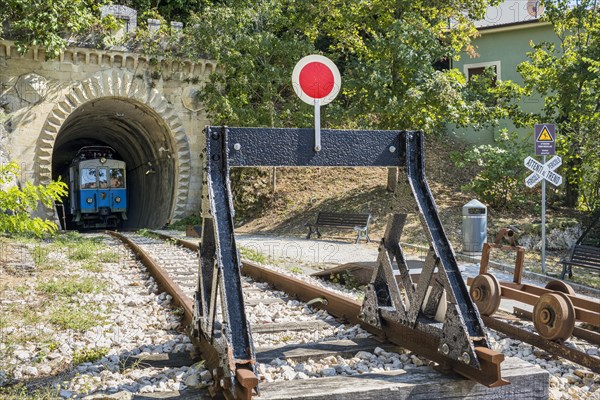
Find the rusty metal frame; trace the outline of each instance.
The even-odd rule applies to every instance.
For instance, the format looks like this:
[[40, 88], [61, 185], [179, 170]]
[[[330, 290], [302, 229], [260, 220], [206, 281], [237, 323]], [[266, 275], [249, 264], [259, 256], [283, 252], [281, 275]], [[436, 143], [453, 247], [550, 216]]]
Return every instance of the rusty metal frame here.
[[[455, 366], [460, 362], [469, 368], [481, 371], [483, 360], [477, 349], [485, 349], [489, 350], [490, 346], [478, 311], [470, 297], [457, 265], [453, 250], [444, 232], [435, 204], [425, 177], [423, 136], [415, 133], [408, 133], [403, 137], [406, 158], [404, 167], [408, 181], [408, 187], [404, 187], [404, 207], [410, 209], [416, 203], [422, 227], [430, 242], [430, 246], [422, 272], [417, 282], [413, 282], [400, 244], [400, 240], [407, 214], [396, 214], [390, 219], [379, 250], [379, 254], [372, 278], [366, 292], [360, 315], [361, 319], [383, 330], [390, 326], [390, 321], [414, 330], [413, 334], [427, 334], [436, 338], [437, 344], [436, 351]], [[444, 320], [440, 322], [433, 319], [441, 301], [446, 301], [446, 310]], [[498, 385], [507, 383], [498, 375], [494, 383]], [[400, 275], [400, 286], [394, 275]], [[402, 299], [403, 293], [406, 297], [406, 303]], [[500, 356], [492, 359], [497, 360], [504, 357]], [[385, 317], [387, 324], [382, 321]]]
[[440, 345], [440, 337], [426, 329], [420, 322], [416, 330], [394, 320], [388, 316], [382, 316], [381, 321], [384, 327], [380, 328], [366, 322], [359, 317], [362, 307], [361, 303], [349, 298], [303, 281], [260, 266], [250, 261], [244, 261], [242, 273], [258, 281], [270, 283], [277, 289], [294, 296], [303, 301], [309, 301], [316, 298], [323, 299], [314, 305], [326, 310], [331, 314], [352, 324], [359, 324], [364, 329], [371, 333], [386, 339], [393, 343], [408, 349], [438, 363], [437, 369], [444, 372], [453, 371], [467, 378], [489, 387], [495, 387], [504, 385], [508, 382], [502, 379], [500, 368], [505, 355], [484, 347], [476, 347], [475, 352], [480, 364], [480, 368], [474, 368], [460, 361], [450, 359], [437, 350]]
[[[561, 357], [586, 367], [597, 373], [600, 373], [600, 364], [599, 359], [586, 353], [546, 339], [535, 333], [530, 332], [507, 322], [503, 321], [499, 318], [490, 316], [483, 316], [484, 323], [490, 328], [502, 332], [507, 335], [527, 343]], [[531, 320], [531, 313], [521, 310], [519, 311], [524, 313], [520, 315]]]
[[[496, 249], [507, 252], [512, 251], [516, 252], [515, 265], [513, 276], [513, 282], [498, 282], [500, 286], [500, 296], [504, 298], [515, 300], [530, 305], [535, 305], [541, 295], [548, 293], [552, 293], [553, 290], [527, 284], [522, 284], [522, 274], [524, 267], [524, 263], [525, 249], [517, 244], [512, 230], [503, 227], [496, 236], [494, 243], [484, 243], [482, 253], [479, 273], [482, 274], [488, 273], [490, 251]], [[579, 321], [587, 323], [596, 327], [600, 328], [600, 303], [567, 293], [566, 294], [573, 304], [575, 313], [575, 318]], [[503, 245], [501, 240], [507, 240], [510, 245]], [[471, 285], [474, 278], [468, 278], [467, 283]]]
[[[240, 280], [241, 263], [235, 240], [233, 225], [234, 212], [229, 179], [229, 167], [234, 166], [328, 166], [403, 167], [409, 182], [402, 187], [416, 203], [423, 227], [430, 240], [431, 250], [416, 288], [410, 278], [399, 241], [403, 226], [402, 213], [394, 216], [381, 246], [372, 284], [367, 292], [361, 312], [363, 319], [380, 328], [390, 336], [403, 338], [402, 345], [408, 348], [415, 347], [423, 354], [464, 375], [491, 386], [506, 384], [500, 375], [500, 365], [504, 356], [491, 350], [478, 312], [470, 297], [457, 265], [453, 251], [444, 233], [431, 192], [425, 179], [423, 153], [424, 133], [415, 131], [354, 131], [322, 130], [322, 151], [314, 151], [313, 129], [236, 128], [222, 127], [206, 127], [206, 146], [202, 152], [203, 169], [201, 213], [203, 223], [200, 245], [200, 275], [196, 297], [193, 333], [198, 342], [204, 345], [207, 354], [218, 354], [215, 390], [221, 390], [227, 396], [240, 390], [244, 397], [250, 398], [256, 382], [251, 376], [254, 372], [254, 350], [249, 323], [246, 318]], [[443, 322], [435, 321], [430, 314], [438, 305], [445, 291], [449, 307]], [[394, 274], [396, 260], [410, 304], [404, 304]], [[426, 293], [430, 285], [433, 290], [426, 301]], [[424, 346], [422, 337], [431, 338]]]

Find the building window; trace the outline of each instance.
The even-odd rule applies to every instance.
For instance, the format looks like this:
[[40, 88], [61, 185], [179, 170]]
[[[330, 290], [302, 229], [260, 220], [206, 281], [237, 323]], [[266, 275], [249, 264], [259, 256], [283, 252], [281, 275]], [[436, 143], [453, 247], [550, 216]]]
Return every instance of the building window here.
[[473, 76], [482, 74], [486, 68], [492, 68], [496, 75], [496, 80], [501, 80], [501, 65], [500, 61], [494, 61], [490, 62], [477, 63], [469, 64], [465, 64], [463, 67], [463, 72], [468, 81]]

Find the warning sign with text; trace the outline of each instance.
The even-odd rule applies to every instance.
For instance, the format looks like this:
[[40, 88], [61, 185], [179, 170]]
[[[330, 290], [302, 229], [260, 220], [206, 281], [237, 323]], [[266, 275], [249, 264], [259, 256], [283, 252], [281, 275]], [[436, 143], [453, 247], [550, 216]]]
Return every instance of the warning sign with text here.
[[555, 145], [556, 133], [554, 124], [535, 124], [534, 128], [535, 142], [535, 155], [555, 155]]

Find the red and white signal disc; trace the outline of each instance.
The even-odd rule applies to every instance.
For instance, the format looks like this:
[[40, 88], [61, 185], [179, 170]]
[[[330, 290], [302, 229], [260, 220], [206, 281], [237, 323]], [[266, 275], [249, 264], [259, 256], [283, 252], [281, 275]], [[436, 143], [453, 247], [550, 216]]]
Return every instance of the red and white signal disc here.
[[300, 99], [306, 103], [311, 105], [315, 105], [315, 100], [319, 100], [319, 105], [325, 105], [332, 101], [338, 94], [341, 86], [341, 77], [337, 66], [329, 59], [320, 55], [310, 55], [301, 59], [296, 65], [292, 74], [292, 82], [294, 90]]

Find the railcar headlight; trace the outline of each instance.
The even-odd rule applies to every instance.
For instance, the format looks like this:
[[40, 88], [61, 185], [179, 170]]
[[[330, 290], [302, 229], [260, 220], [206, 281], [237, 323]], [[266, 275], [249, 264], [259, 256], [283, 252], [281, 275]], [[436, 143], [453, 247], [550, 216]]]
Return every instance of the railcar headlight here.
[[92, 204], [93, 200], [91, 197], [88, 197], [86, 200], [86, 201], [88, 204]]
[[121, 201], [121, 199], [118, 195], [116, 198], [115, 196], [115, 201], [116, 203], [120, 203]]

